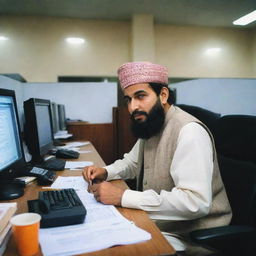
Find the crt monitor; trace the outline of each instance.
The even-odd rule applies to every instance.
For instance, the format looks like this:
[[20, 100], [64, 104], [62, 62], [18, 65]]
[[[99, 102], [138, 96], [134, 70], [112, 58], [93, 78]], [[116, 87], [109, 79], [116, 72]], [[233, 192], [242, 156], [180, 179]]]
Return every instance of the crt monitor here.
[[33, 98], [31, 98], [24, 102], [24, 107], [25, 125], [24, 129], [25, 133], [25, 138], [29, 151], [32, 156], [32, 162], [37, 163], [44, 162], [44, 157], [53, 147], [53, 136], [51, 110], [51, 104], [49, 100]]
[[58, 106], [55, 102], [51, 102], [51, 115], [52, 121], [51, 119], [52, 123], [53, 132], [54, 134], [56, 133], [60, 130], [59, 125], [59, 119], [58, 110]]
[[61, 104], [58, 104], [58, 110], [59, 122], [59, 126], [60, 130], [66, 130], [66, 116], [65, 109], [65, 105]]
[[0, 89], [0, 155], [0, 200], [14, 199], [19, 197], [24, 194], [24, 189], [19, 185], [12, 182], [14, 178], [22, 175], [22, 172], [25, 165], [24, 154], [22, 146], [22, 142], [20, 134], [20, 129], [17, 108], [15, 94], [13, 90]]

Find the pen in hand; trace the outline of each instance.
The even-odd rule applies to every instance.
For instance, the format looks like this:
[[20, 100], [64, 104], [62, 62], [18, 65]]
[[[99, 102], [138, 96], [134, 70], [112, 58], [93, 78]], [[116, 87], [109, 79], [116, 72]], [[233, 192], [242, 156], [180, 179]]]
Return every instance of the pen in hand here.
[[88, 192], [91, 193], [92, 193], [91, 188], [91, 187], [93, 183], [91, 179], [89, 180], [88, 181]]

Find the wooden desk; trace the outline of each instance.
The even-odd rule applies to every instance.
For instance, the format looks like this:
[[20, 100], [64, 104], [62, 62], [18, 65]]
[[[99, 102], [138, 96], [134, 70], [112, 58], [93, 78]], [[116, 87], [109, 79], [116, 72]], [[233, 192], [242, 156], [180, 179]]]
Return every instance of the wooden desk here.
[[[144, 211], [138, 210], [119, 207], [117, 209], [128, 219], [132, 221], [139, 227], [151, 233], [152, 239], [146, 242], [128, 245], [118, 246], [82, 255], [95, 256], [121, 256], [125, 255], [130, 256], [137, 256], [166, 255], [171, 255], [175, 254], [175, 251], [170, 245], [167, 241], [162, 235], [160, 231], [153, 221], [149, 219], [148, 215]], [[24, 196], [14, 201], [18, 202], [18, 208], [17, 213], [22, 213], [28, 211], [27, 206], [27, 200], [30, 200], [38, 198], [38, 193], [41, 189], [41, 187], [37, 185], [35, 181], [26, 187]], [[90, 151], [92, 153], [80, 154], [79, 161], [93, 161], [95, 165], [104, 166], [105, 164], [92, 144], [88, 144], [81, 149]], [[17, 254], [13, 238], [11, 238], [7, 247], [7, 249], [4, 255], [7, 256], [16, 256]], [[67, 170], [59, 172], [58, 171], [58, 175], [65, 176], [76, 176], [81, 175], [81, 171], [72, 171]], [[124, 181], [118, 180], [112, 182], [117, 185], [123, 187], [127, 187]], [[38, 256], [43, 254], [40, 251], [37, 255]]]

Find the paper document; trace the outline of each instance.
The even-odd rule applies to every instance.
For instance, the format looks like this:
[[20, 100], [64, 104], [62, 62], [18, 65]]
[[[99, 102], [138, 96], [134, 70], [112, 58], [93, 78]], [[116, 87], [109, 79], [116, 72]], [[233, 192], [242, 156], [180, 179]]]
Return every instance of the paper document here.
[[77, 151], [81, 154], [86, 153], [92, 153], [92, 151], [84, 150], [79, 150]]
[[88, 185], [87, 181], [86, 183], [82, 176], [70, 176], [68, 177], [58, 176], [54, 182], [50, 187], [51, 188], [56, 189], [60, 189], [73, 188], [76, 190], [87, 190], [88, 186]]
[[65, 169], [69, 169], [82, 168], [88, 166], [93, 165], [93, 162], [89, 161], [66, 161], [65, 168]]
[[68, 143], [64, 146], [57, 147], [59, 148], [66, 149], [70, 149], [80, 147], [87, 145], [91, 144], [89, 143], [91, 142], [72, 142]]
[[87, 210], [87, 214], [84, 223], [76, 225], [59, 227], [54, 228], [40, 229], [40, 242], [43, 255], [50, 256], [67, 256], [90, 252], [108, 248], [115, 245], [122, 245], [136, 243], [151, 239], [151, 234], [137, 227], [131, 222], [122, 216], [118, 210], [114, 206], [102, 204], [96, 201], [93, 195], [87, 192], [88, 183], [84, 181], [83, 177], [80, 176], [76, 177], [58, 177], [51, 187], [54, 188], [65, 188], [72, 187], [76, 189], [77, 193]]
[[54, 139], [65, 139], [69, 138], [73, 136], [73, 134], [60, 134], [58, 135], [54, 135]]

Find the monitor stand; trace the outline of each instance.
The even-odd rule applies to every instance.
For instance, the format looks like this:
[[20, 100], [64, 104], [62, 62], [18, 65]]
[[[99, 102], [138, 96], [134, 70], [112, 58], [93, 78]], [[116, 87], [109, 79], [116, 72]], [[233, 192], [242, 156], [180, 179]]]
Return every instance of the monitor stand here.
[[22, 185], [9, 182], [10, 183], [6, 182], [8, 183], [0, 183], [0, 200], [10, 200], [18, 198], [24, 195], [24, 189]]

